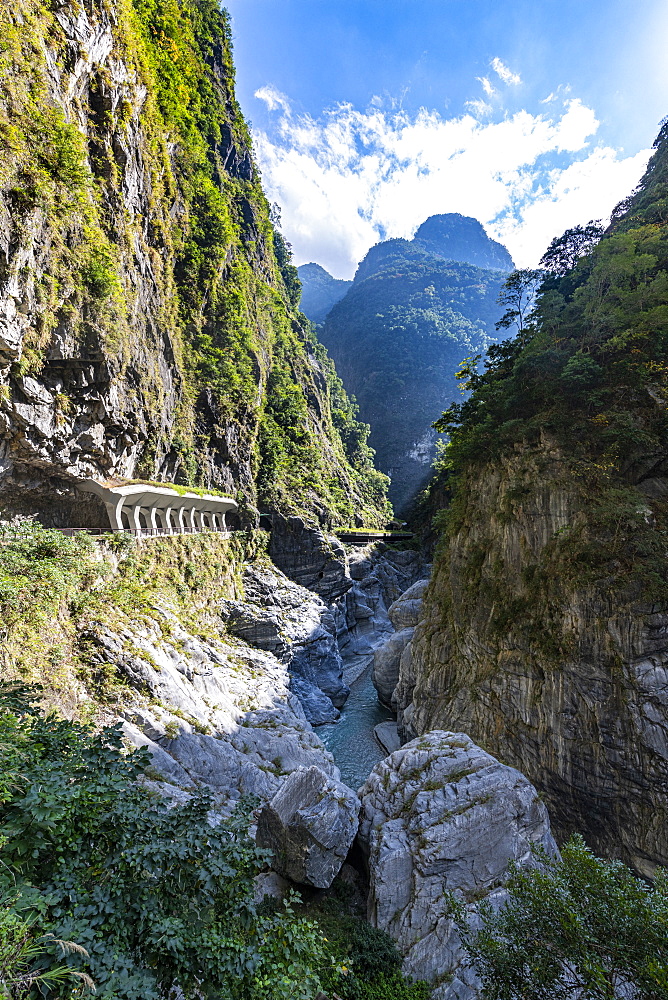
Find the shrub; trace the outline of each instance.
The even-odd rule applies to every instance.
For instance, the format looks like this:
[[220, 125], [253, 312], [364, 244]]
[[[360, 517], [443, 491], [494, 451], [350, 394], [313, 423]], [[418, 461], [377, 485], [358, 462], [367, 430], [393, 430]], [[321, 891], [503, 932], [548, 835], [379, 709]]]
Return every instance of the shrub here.
[[[0, 891], [14, 891], [30, 902], [32, 914], [5, 917], [5, 932], [20, 940], [34, 924], [33, 936], [43, 941], [38, 954], [27, 955], [29, 973], [43, 976], [62, 966], [74, 975], [91, 976], [98, 996], [107, 1000], [159, 1000], [178, 987], [186, 999], [205, 997], [218, 1000], [258, 1000], [265, 997], [309, 1000], [320, 988], [319, 969], [327, 964], [322, 937], [314, 922], [295, 916], [290, 899], [275, 913], [259, 915], [253, 900], [253, 878], [266, 858], [248, 837], [249, 808], [214, 826], [208, 822], [212, 803], [205, 794], [195, 794], [189, 802], [169, 809], [161, 797], [151, 794], [139, 780], [149, 760], [143, 751], [125, 753], [118, 726], [95, 733], [78, 724], [39, 715], [20, 690], [5, 691], [0, 716], [0, 832], [3, 864], [0, 870]], [[56, 997], [81, 996], [82, 985], [58, 978], [50, 984]], [[59, 941], [75, 943], [64, 950]]]

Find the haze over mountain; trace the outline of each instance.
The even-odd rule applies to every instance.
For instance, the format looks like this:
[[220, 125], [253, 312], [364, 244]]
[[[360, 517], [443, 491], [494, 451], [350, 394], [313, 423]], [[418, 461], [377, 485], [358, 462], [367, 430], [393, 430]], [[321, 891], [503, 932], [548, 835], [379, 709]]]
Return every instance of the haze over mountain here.
[[316, 263], [312, 262], [300, 266], [297, 270], [302, 284], [301, 309], [308, 318], [316, 323], [322, 322], [334, 304], [340, 300], [353, 282], [335, 278], [321, 266]]
[[[328, 314], [319, 335], [332, 356], [347, 390], [357, 398], [360, 418], [371, 425], [370, 445], [375, 449], [378, 467], [391, 477], [390, 498], [398, 511], [405, 507], [428, 476], [435, 453], [436, 434], [431, 425], [449, 403], [460, 396], [455, 373], [466, 356], [482, 352], [498, 337], [494, 325], [499, 313], [496, 301], [503, 278], [513, 267], [512, 257], [502, 245], [488, 237], [479, 221], [454, 213], [429, 217], [419, 228], [412, 240], [392, 239], [373, 246], [359, 264], [352, 286]], [[316, 291], [311, 283], [311, 270], [300, 269], [303, 291], [302, 304], [312, 302]]]

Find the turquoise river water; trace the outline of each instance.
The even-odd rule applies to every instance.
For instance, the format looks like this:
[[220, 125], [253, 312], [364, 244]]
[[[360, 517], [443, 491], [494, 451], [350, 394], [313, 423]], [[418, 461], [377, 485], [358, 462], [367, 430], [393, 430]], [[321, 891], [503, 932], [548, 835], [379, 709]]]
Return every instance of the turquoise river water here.
[[351, 686], [351, 692], [341, 712], [340, 718], [335, 723], [318, 726], [316, 732], [332, 755], [341, 772], [342, 781], [355, 791], [363, 784], [373, 767], [387, 755], [375, 739], [373, 731], [377, 724], [394, 718], [391, 712], [379, 703], [371, 678], [372, 667], [370, 665]]

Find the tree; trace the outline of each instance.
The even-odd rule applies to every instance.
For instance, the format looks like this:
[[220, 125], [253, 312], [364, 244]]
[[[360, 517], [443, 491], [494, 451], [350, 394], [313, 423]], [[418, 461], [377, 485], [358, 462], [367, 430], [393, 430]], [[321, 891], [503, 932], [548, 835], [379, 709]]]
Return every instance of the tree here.
[[463, 927], [464, 943], [482, 980], [484, 1000], [613, 1000], [622, 996], [639, 1000], [666, 1000], [668, 996], [668, 878], [661, 872], [651, 888], [620, 862], [597, 860], [580, 836], [574, 836], [564, 847], [561, 859], [542, 857], [540, 867], [531, 870], [514, 868], [507, 884], [510, 899], [498, 913], [481, 903], [482, 928], [475, 933]]
[[554, 274], [561, 276], [573, 269], [579, 259], [590, 252], [603, 236], [605, 230], [600, 220], [590, 220], [586, 226], [577, 226], [567, 230], [560, 237], [553, 239], [540, 261], [540, 266]]
[[536, 293], [545, 276], [540, 270], [520, 269], [511, 273], [503, 283], [497, 301], [506, 311], [499, 321], [495, 325], [497, 329], [508, 328], [516, 324], [520, 342], [525, 343], [531, 314]]

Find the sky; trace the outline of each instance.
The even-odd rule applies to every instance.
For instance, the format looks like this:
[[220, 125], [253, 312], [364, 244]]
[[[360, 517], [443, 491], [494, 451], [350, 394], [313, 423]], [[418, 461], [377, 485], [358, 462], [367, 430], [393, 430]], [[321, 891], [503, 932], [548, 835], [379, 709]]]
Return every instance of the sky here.
[[383, 238], [410, 237], [429, 215], [457, 211], [479, 219], [492, 237], [506, 244], [518, 267], [535, 267], [550, 240], [572, 226], [608, 216], [615, 205], [632, 191], [643, 173], [662, 119], [668, 114], [668, 61], [664, 55], [668, 23], [667, 0], [322, 0], [225, 0], [232, 22], [238, 98], [253, 133], [255, 154], [268, 198], [281, 207], [281, 230], [292, 246], [296, 265], [315, 260], [336, 277], [350, 278], [369, 247]]

